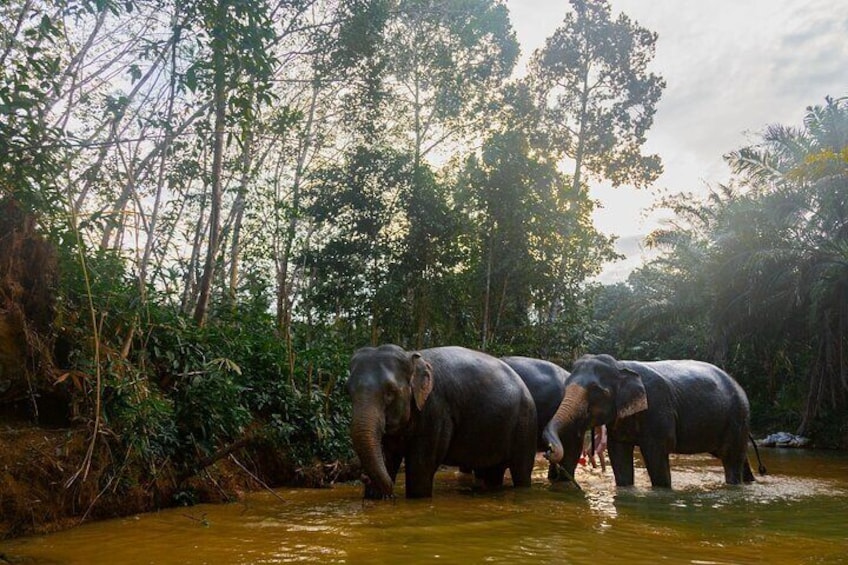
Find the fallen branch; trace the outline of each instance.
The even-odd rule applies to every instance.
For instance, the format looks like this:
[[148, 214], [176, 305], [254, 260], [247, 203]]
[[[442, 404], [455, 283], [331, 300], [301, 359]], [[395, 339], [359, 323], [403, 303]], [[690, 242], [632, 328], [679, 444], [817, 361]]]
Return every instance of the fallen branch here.
[[182, 483], [189, 478], [194, 476], [216, 462], [230, 455], [234, 452], [246, 446], [255, 439], [255, 434], [249, 431], [246, 435], [230, 444], [221, 448], [212, 454], [199, 460], [195, 465], [178, 477], [178, 484]]
[[263, 481], [258, 477], [241, 464], [233, 455], [230, 455], [230, 459], [240, 468], [254, 480], [258, 483], [274, 496], [282, 502], [287, 502], [280, 496]]

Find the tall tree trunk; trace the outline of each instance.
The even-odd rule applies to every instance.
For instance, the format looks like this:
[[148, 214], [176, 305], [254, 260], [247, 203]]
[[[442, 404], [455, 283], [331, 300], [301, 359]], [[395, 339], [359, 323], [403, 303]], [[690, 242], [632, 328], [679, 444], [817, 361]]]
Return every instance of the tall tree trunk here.
[[190, 313], [193, 303], [196, 303], [196, 297], [197, 273], [199, 269], [200, 256], [203, 237], [203, 233], [206, 229], [205, 218], [205, 207], [202, 202], [199, 213], [193, 240], [192, 249], [186, 269], [184, 288], [181, 305], [181, 311], [186, 314]]
[[298, 156], [292, 188], [291, 208], [286, 231], [284, 245], [281, 256], [277, 258], [277, 308], [276, 319], [277, 327], [284, 337], [288, 354], [289, 375], [290, 383], [294, 383], [295, 355], [292, 341], [291, 322], [291, 312], [293, 300], [293, 284], [290, 284], [289, 267], [294, 240], [297, 232], [297, 222], [300, 216], [301, 196], [301, 185], [308, 156], [313, 144], [313, 131], [315, 114], [320, 86], [319, 82], [314, 80], [308, 115]]
[[[583, 68], [581, 100], [581, 108], [579, 118], [579, 125], [574, 159], [575, 161], [572, 180], [572, 190], [575, 195], [579, 194], [581, 189], [583, 161], [585, 150], [585, 141], [588, 103], [589, 97], [589, 65], [588, 60]], [[562, 304], [560, 294], [563, 290], [562, 282], [565, 278], [569, 245], [567, 238], [563, 243], [560, 260], [548, 315], [548, 322], [553, 323], [559, 314]]]
[[241, 248], [241, 241], [240, 237], [243, 220], [247, 190], [252, 164], [253, 142], [253, 123], [248, 123], [245, 128], [242, 159], [242, 172], [237, 195], [233, 205], [234, 209], [230, 261], [230, 267], [228, 291], [231, 307], [235, 309], [238, 283]]
[[[107, 213], [105, 217], [106, 223], [101, 241], [101, 248], [108, 248], [109, 242], [112, 238], [112, 231], [120, 227], [117, 220], [133, 195], [135, 187], [135, 179], [144, 171], [148, 170], [157, 156], [167, 149], [170, 140], [180, 135], [201, 116], [207, 114], [210, 105], [206, 103], [200, 107], [184, 122], [174, 131], [170, 137], [166, 136], [163, 140], [155, 144], [149, 153], [134, 168], [136, 172], [136, 177], [130, 178], [124, 185], [121, 193], [116, 200], [111, 212]], [[82, 192], [77, 198], [75, 205], [77, 209], [81, 208], [90, 185], [86, 184]], [[91, 179], [91, 173], [87, 176]]]
[[493, 227], [490, 234], [487, 257], [487, 264], [485, 285], [483, 311], [481, 349], [485, 351], [488, 344], [491, 293], [491, 280], [492, 274], [493, 252], [492, 248], [494, 238], [493, 231]]
[[[423, 136], [424, 135], [421, 115], [422, 107], [420, 96], [421, 79], [419, 73], [417, 58], [414, 62], [415, 73], [414, 86], [414, 118], [415, 140], [413, 158], [412, 194], [410, 201], [409, 219], [410, 223], [416, 222], [419, 215], [416, 205], [421, 201], [421, 168]], [[423, 345], [427, 322], [426, 274], [428, 269], [427, 250], [422, 248], [427, 243], [422, 236], [421, 247], [418, 254], [415, 258], [420, 267], [421, 275], [413, 277], [412, 307], [413, 317], [415, 321], [415, 346], [420, 349]]]
[[503, 275], [503, 283], [501, 289], [501, 294], [497, 311], [494, 322], [492, 325], [491, 334], [491, 340], [498, 334], [500, 327], [500, 322], [506, 307], [508, 286], [509, 282], [509, 272], [505, 272]]
[[222, 198], [223, 156], [225, 137], [226, 101], [226, 78], [225, 55], [226, 41], [222, 28], [223, 20], [227, 15], [227, 0], [219, 0], [215, 22], [216, 29], [213, 30], [212, 48], [214, 67], [214, 89], [213, 102], [215, 110], [215, 118], [212, 175], [212, 185], [210, 207], [209, 236], [205, 263], [199, 289], [199, 295], [194, 314], [194, 320], [200, 326], [205, 325], [214, 277], [215, 260], [217, 255], [220, 232], [220, 214]]
[[[143, 297], [147, 279], [147, 272], [156, 237], [156, 229], [158, 225], [159, 211], [164, 190], [167, 159], [167, 151], [162, 151], [159, 165], [154, 206], [151, 214], [145, 247], [139, 269], [139, 286]], [[169, 95], [165, 121], [166, 135], [165, 147], [169, 146], [173, 138], [173, 129], [171, 125], [173, 120], [176, 91], [177, 68], [176, 64], [177, 56], [177, 46], [179, 42], [180, 28], [178, 24], [179, 7], [177, 3], [172, 21], [173, 33], [171, 47], [171, 65], [169, 91]]]

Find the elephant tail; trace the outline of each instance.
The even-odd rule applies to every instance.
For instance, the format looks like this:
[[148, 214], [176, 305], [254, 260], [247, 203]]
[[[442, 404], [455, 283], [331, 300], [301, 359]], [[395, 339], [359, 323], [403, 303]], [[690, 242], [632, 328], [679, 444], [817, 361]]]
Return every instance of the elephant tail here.
[[767, 475], [767, 469], [763, 464], [761, 460], [757, 444], [752, 435], [749, 432], [749, 438], [754, 448], [755, 453], [758, 461], [758, 473], [762, 476]]

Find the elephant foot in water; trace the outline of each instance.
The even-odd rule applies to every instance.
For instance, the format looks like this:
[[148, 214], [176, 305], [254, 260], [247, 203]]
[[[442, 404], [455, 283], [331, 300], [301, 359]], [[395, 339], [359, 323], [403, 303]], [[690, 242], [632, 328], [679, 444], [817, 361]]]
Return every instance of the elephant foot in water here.
[[505, 469], [504, 467], [491, 467], [493, 468], [474, 469], [473, 473], [474, 477], [474, 490], [484, 491], [483, 492], [499, 490], [503, 488]]

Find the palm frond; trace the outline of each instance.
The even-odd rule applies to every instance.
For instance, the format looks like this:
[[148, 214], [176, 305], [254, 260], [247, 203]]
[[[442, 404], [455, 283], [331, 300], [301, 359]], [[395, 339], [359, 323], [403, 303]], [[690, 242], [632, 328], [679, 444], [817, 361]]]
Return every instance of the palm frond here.
[[783, 172], [778, 166], [772, 154], [752, 147], [737, 149], [725, 155], [724, 158], [734, 174], [745, 176], [759, 185], [767, 184], [771, 184], [782, 178]]

